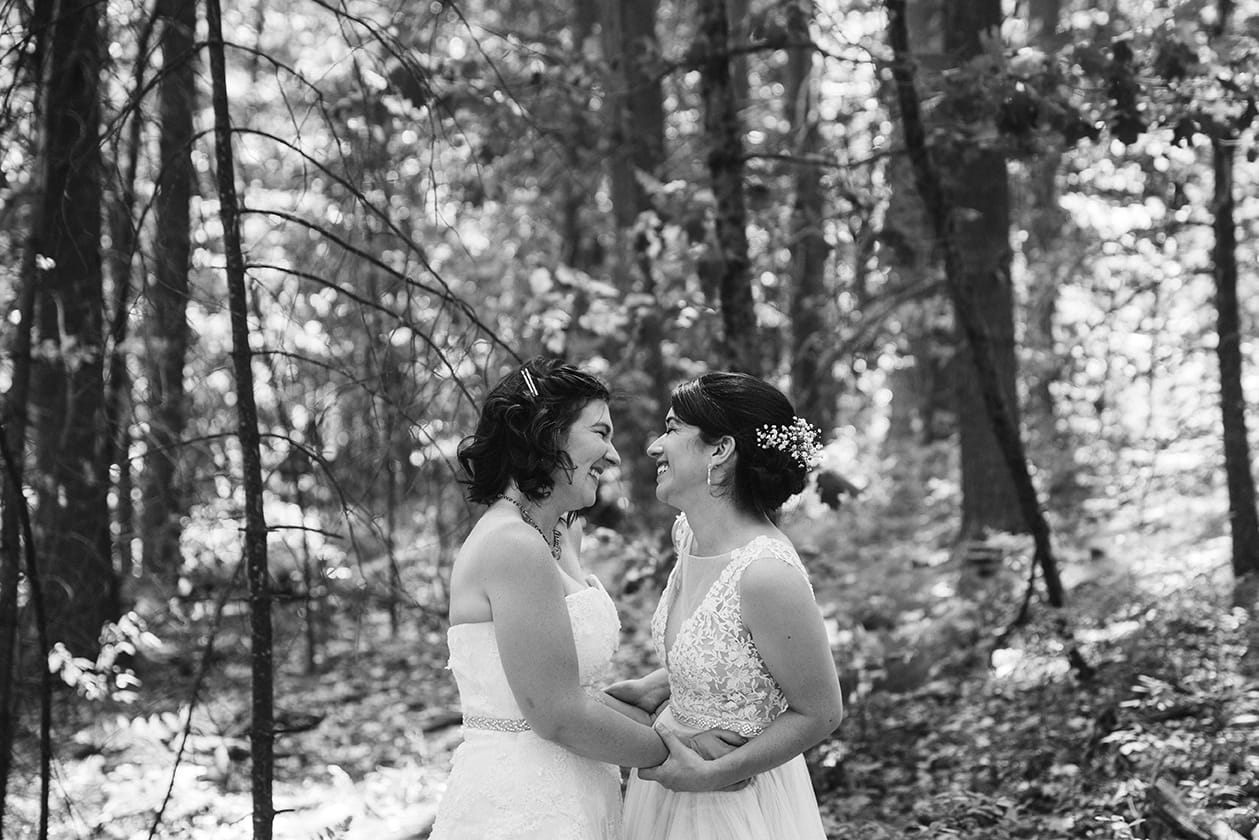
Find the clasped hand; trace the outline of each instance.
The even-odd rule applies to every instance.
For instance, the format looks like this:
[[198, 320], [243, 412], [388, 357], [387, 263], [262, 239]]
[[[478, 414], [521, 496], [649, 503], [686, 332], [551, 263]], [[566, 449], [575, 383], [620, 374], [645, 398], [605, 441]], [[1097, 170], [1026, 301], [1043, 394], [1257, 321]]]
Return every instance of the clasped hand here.
[[726, 791], [737, 791], [750, 784], [751, 779], [742, 779], [724, 786], [718, 785], [712, 762], [746, 743], [747, 739], [729, 730], [711, 729], [683, 739], [668, 729], [661, 727], [657, 731], [669, 750], [669, 757], [662, 764], [649, 768], [642, 768], [637, 772], [640, 779], [655, 781], [673, 791], [705, 792], [717, 790]]

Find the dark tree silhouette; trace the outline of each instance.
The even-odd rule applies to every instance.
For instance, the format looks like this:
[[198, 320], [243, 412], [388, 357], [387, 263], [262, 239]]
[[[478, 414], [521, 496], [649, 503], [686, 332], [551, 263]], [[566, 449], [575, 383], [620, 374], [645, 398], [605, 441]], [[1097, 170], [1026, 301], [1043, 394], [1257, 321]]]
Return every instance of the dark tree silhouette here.
[[101, 465], [109, 450], [100, 431], [104, 425], [103, 335], [102, 188], [99, 80], [104, 50], [100, 28], [101, 4], [92, 4], [50, 17], [48, 77], [43, 105], [45, 193], [35, 225], [32, 247], [40, 259], [34, 301], [32, 346], [55, 347], [57, 352], [36, 354], [31, 362], [30, 427], [36, 453], [36, 469], [32, 483], [39, 498], [35, 525], [41, 537], [50, 632], [54, 642], [64, 642], [76, 655], [94, 657], [101, 626], [119, 615], [119, 593], [110, 550], [107, 471]]
[[[1259, 593], [1259, 516], [1256, 509], [1256, 492], [1251, 466], [1246, 418], [1246, 400], [1242, 383], [1241, 327], [1238, 294], [1238, 276], [1234, 186], [1234, 157], [1238, 131], [1234, 125], [1211, 124], [1211, 146], [1214, 178], [1213, 261], [1218, 321], [1217, 355], [1219, 366], [1225, 464], [1232, 543], [1232, 567], [1234, 574], [1234, 599], [1238, 606], [1253, 608]], [[1230, 22], [1231, 2], [1219, 0], [1218, 35], [1226, 33]]]
[[701, 78], [701, 94], [704, 104], [704, 127], [708, 148], [707, 163], [715, 200], [716, 243], [707, 265], [719, 291], [723, 330], [719, 355], [722, 363], [732, 369], [759, 375], [763, 368], [752, 291], [746, 227], [746, 211], [744, 195], [744, 151], [734, 83], [731, 72], [730, 25], [725, 4], [720, 0], [698, 0], [697, 11], [699, 24], [696, 47]]
[[[962, 514], [961, 534], [965, 538], [980, 536], [986, 531], [1026, 532], [1027, 520], [1020, 507], [1011, 474], [988, 418], [983, 388], [998, 386], [1014, 429], [1020, 425], [1016, 385], [1013, 284], [1010, 276], [1011, 252], [1009, 243], [1010, 205], [1006, 160], [999, 147], [958, 137], [947, 143], [942, 151], [940, 171], [953, 206], [950, 234], [956, 239], [958, 283], [968, 290], [970, 304], [985, 329], [985, 337], [992, 362], [994, 381], [980, 381], [977, 365], [967, 357], [979, 353], [964, 326], [958, 338], [959, 363], [954, 365], [955, 397], [961, 455]], [[983, 36], [999, 31], [1002, 18], [1001, 0], [967, 0], [944, 4], [944, 47], [952, 67], [963, 68], [984, 51]], [[961, 119], [969, 105], [953, 94], [948, 111]]]
[[[641, 215], [652, 208], [651, 198], [640, 175], [658, 177], [665, 162], [665, 121], [662, 86], [651, 60], [660, 51], [655, 29], [659, 0], [626, 0], [626, 2], [599, 2], [600, 22], [609, 75], [607, 102], [610, 149], [607, 165], [617, 242], [612, 271], [624, 298], [641, 302], [631, 308], [632, 338], [627, 348], [609, 349], [609, 357], [621, 356], [614, 380], [635, 399], [619, 411], [621, 436], [633, 451], [642, 451], [663, 414], [669, 386], [662, 350], [662, 315], [656, 301], [656, 280], [648, 250], [649, 239], [636, 229]], [[655, 509], [653, 464], [647, 459], [628, 459], [623, 464], [634, 509], [640, 516]]]
[[223, 226], [239, 428], [245, 496], [245, 522], [244, 549], [249, 586], [252, 689], [250, 741], [252, 762], [251, 773], [253, 839], [271, 840], [274, 816], [272, 789], [274, 762], [274, 685], [272, 623], [261, 466], [260, 443], [248, 327], [248, 305], [238, 209], [220, 7], [219, 0], [206, 0], [218, 189]]
[[190, 203], [195, 183], [192, 150], [195, 85], [193, 43], [196, 22], [195, 5], [184, 0], [158, 0], [162, 27], [160, 39], [164, 70], [159, 87], [160, 137], [160, 168], [157, 181], [155, 247], [155, 281], [148, 291], [153, 313], [150, 322], [150, 448], [146, 461], [143, 503], [144, 566], [168, 586], [174, 586], [180, 571], [180, 518], [186, 514], [185, 491], [178, 469], [186, 417], [184, 373], [189, 337], [186, 316], [191, 248]]
[[[795, 192], [790, 234], [792, 255], [791, 272], [791, 376], [794, 401], [800, 413], [827, 431], [833, 426], [836, 412], [836, 388], [826, 351], [830, 334], [827, 314], [834, 308], [824, 279], [829, 247], [823, 234], [825, 191], [816, 168], [806, 163], [796, 163], [794, 175]], [[786, 119], [795, 142], [794, 155], [803, 160], [816, 155], [819, 148], [819, 131], [813, 65], [816, 50], [810, 46], [799, 46], [788, 49], [783, 101]], [[809, 44], [809, 4], [796, 2], [787, 7], [788, 39], [793, 44]]]

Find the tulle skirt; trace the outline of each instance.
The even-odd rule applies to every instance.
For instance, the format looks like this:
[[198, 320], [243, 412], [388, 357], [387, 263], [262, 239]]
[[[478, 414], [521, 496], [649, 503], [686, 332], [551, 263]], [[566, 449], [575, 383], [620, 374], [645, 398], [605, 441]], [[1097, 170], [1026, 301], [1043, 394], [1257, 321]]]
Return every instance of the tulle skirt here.
[[[623, 840], [826, 840], [816, 800], [803, 756], [797, 756], [784, 764], [756, 776], [749, 785], [738, 791], [693, 793], [671, 791], [655, 782], [640, 780], [635, 771], [628, 781], [623, 815]], [[657, 722], [657, 726], [667, 726], [684, 738], [699, 731], [676, 723], [667, 707]]]
[[441, 800], [431, 840], [618, 840], [621, 812], [620, 775], [618, 767], [579, 756], [559, 745], [540, 738], [531, 732], [511, 733], [470, 729], [465, 729], [465, 739], [454, 754], [447, 788]]

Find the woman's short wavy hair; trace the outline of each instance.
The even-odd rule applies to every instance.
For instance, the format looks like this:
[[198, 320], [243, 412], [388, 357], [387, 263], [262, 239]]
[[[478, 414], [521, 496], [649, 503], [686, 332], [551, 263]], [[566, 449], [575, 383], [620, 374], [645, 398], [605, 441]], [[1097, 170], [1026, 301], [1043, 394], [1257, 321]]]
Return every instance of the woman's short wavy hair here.
[[467, 498], [474, 503], [488, 504], [504, 492], [512, 481], [531, 500], [538, 501], [550, 495], [556, 469], [573, 470], [574, 466], [563, 446], [573, 422], [589, 403], [596, 400], [610, 401], [608, 385], [598, 378], [558, 359], [538, 356], [526, 361], [522, 367], [500, 380], [487, 395], [475, 432], [462, 440], [456, 455], [464, 472]]
[[733, 478], [728, 482], [735, 506], [746, 512], [774, 518], [785, 501], [806, 487], [808, 468], [789, 453], [778, 448], [762, 446], [758, 441], [757, 429], [763, 426], [790, 426], [795, 420], [795, 411], [790, 401], [780, 390], [758, 378], [741, 373], [713, 372], [678, 385], [671, 395], [671, 407], [681, 422], [698, 427], [701, 439], [713, 446], [725, 435], [734, 439], [736, 456]]

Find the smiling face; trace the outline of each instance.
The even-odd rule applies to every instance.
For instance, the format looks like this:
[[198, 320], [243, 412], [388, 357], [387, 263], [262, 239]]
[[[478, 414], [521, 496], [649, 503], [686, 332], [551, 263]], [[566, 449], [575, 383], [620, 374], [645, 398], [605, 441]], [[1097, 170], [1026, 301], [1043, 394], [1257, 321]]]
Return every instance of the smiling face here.
[[607, 402], [595, 399], [584, 407], [572, 424], [562, 448], [568, 455], [574, 468], [571, 472], [560, 468], [555, 473], [552, 493], [565, 496], [563, 510], [576, 510], [593, 505], [596, 500], [600, 477], [606, 468], [620, 464], [621, 460], [612, 440], [614, 430]]
[[687, 498], [698, 492], [707, 494], [708, 465], [714, 447], [702, 440], [699, 428], [681, 421], [671, 409], [666, 416], [664, 433], [654, 440], [647, 449], [647, 454], [655, 460], [657, 465], [657, 478], [656, 495], [659, 500], [676, 508], [683, 509]]

